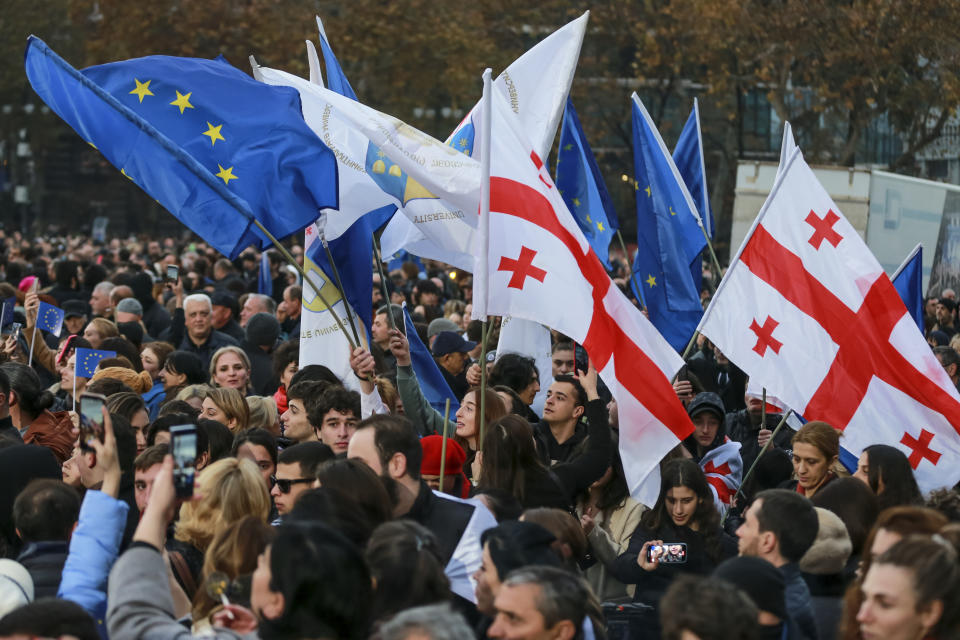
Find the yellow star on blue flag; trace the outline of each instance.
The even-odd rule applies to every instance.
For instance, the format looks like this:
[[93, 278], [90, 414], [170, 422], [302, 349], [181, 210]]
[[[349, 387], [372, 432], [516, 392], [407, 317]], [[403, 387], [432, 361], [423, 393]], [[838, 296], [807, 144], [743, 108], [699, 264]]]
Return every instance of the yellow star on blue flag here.
[[44, 302], [40, 302], [38, 309], [37, 324], [37, 328], [51, 333], [59, 337], [62, 329], [65, 313], [62, 309]]
[[77, 348], [75, 356], [75, 377], [92, 378], [96, 371], [99, 362], [104, 359], [116, 357], [116, 352], [112, 351]]

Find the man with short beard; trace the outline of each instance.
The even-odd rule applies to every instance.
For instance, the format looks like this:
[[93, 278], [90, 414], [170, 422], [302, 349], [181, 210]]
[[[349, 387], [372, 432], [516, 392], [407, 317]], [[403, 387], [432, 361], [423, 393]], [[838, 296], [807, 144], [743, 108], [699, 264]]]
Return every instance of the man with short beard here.
[[[408, 420], [402, 417], [380, 414], [361, 421], [349, 443], [347, 451], [348, 458], [359, 458], [381, 477], [394, 505], [393, 513], [396, 518], [407, 517], [426, 527], [436, 536], [440, 558], [444, 566], [454, 567], [455, 575], [447, 574], [451, 579], [451, 589], [461, 597], [472, 598], [474, 590], [466, 578], [480, 568], [481, 561], [480, 535], [485, 529], [496, 526], [496, 521], [485, 507], [432, 491], [420, 477], [422, 451], [416, 431]], [[451, 558], [457, 558], [457, 562], [450, 563]]]

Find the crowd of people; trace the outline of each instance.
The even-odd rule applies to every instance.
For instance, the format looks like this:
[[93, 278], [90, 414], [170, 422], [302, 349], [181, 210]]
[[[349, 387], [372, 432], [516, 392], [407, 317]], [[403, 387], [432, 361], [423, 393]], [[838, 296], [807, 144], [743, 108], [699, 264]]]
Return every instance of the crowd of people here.
[[[481, 363], [483, 326], [470, 318], [471, 278], [438, 263], [409, 261], [374, 278], [370, 343], [350, 356], [351, 379], [341, 380], [325, 366], [300, 361], [301, 282], [276, 254], [268, 253], [271, 283], [264, 287], [260, 255], [250, 249], [232, 262], [198, 240], [133, 238], [96, 242], [84, 236], [29, 239], [13, 234], [0, 239], [0, 300], [4, 301], [0, 380], [0, 637], [80, 638], [447, 639], [573, 640], [638, 639], [941, 640], [960, 637], [960, 496], [952, 486], [922, 495], [907, 457], [897, 448], [879, 443], [863, 451], [854, 470], [840, 464], [841, 432], [817, 420], [792, 428], [748, 388], [746, 376], [708, 341], [701, 341], [673, 385], [696, 430], [660, 462], [660, 494], [652, 505], [631, 498], [617, 444], [621, 427], [616, 406], [580, 345], [555, 333], [549, 373], [522, 354], [497, 352], [496, 320], [485, 347], [494, 356]], [[929, 342], [954, 383], [960, 379], [960, 333], [953, 291], [928, 304]], [[456, 398], [447, 416], [426, 398], [412, 363], [400, 302], [408, 303], [416, 330]], [[187, 467], [196, 471], [190, 497], [178, 483], [184, 462], [173, 457], [184, 424], [195, 435]], [[76, 363], [83, 348], [112, 352], [90, 373]], [[42, 304], [63, 310], [62, 328], [37, 319]], [[100, 416], [83, 415], [83, 398], [104, 398]], [[103, 423], [99, 435], [81, 437], [81, 427], [93, 417]]]

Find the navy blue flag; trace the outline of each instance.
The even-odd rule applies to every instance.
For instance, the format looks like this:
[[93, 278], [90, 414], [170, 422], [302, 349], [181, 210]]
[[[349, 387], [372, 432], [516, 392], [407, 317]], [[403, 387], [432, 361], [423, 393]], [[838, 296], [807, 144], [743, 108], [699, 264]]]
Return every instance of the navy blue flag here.
[[269, 254], [267, 251], [262, 251], [258, 275], [258, 293], [272, 297], [273, 293], [273, 282], [271, 270]]
[[610, 197], [571, 100], [568, 96], [564, 113], [555, 176], [555, 183], [566, 204], [594, 251], [607, 268], [611, 268], [608, 252], [611, 241], [618, 227], [617, 217]]
[[92, 378], [100, 361], [104, 359], [116, 357], [116, 352], [112, 351], [78, 348], [75, 354], [75, 377]]
[[696, 221], [693, 204], [660, 135], [638, 97], [633, 94], [632, 123], [638, 228], [638, 249], [633, 268], [633, 289], [646, 305], [650, 320], [675, 350], [681, 352], [693, 334], [703, 313], [699, 288], [693, 280], [691, 268], [705, 246], [705, 240]]
[[693, 109], [679, 137], [673, 153], [673, 159], [700, 214], [709, 237], [714, 238], [714, 223], [707, 185], [702, 136], [700, 122], [698, 101], [694, 99]]
[[413, 322], [404, 303], [403, 307], [404, 319], [404, 329], [409, 345], [412, 367], [419, 383], [420, 388], [424, 396], [433, 408], [443, 415], [446, 400], [450, 399], [450, 418], [459, 408], [459, 403], [445, 379], [429, 349], [420, 339]]
[[31, 35], [26, 49], [26, 70], [29, 81], [40, 97], [86, 141], [99, 150], [115, 167], [220, 252], [234, 259], [249, 244], [266, 247], [271, 243], [253, 223], [254, 218], [279, 239], [301, 230], [315, 220], [318, 208], [337, 208], [337, 166], [333, 154], [303, 121], [298, 91], [291, 88], [270, 86], [257, 82], [221, 58], [213, 60], [152, 56], [91, 67], [78, 72], [41, 41]]
[[426, 269], [419, 257], [410, 253], [405, 250], [400, 250], [389, 259], [387, 266], [388, 272], [401, 269], [404, 263], [409, 262], [413, 262], [417, 267], [419, 273], [426, 275]]
[[16, 304], [16, 297], [13, 296], [2, 300], [2, 317], [0, 317], [0, 329], [7, 326], [14, 322], [14, 312]]
[[41, 301], [38, 308], [36, 326], [38, 329], [46, 331], [56, 336], [60, 335], [65, 317], [65, 312], [61, 309], [57, 307]]
[[922, 292], [923, 275], [922, 262], [922, 246], [918, 244], [891, 278], [894, 286], [921, 332], [925, 331], [924, 318], [924, 302]]

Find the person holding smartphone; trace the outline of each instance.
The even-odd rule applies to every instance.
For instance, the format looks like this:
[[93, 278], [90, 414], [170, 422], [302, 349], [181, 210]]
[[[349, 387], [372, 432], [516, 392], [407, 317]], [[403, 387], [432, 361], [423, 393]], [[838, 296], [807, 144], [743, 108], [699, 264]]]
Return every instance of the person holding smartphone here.
[[737, 555], [736, 541], [721, 529], [720, 518], [707, 479], [697, 463], [690, 459], [682, 458], [668, 461], [661, 469], [661, 487], [658, 499], [654, 507], [643, 514], [626, 551], [618, 557], [613, 567], [613, 575], [624, 583], [636, 585], [634, 600], [655, 606], [677, 575], [688, 573], [707, 575], [723, 560]]

